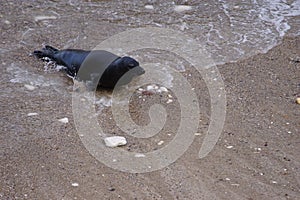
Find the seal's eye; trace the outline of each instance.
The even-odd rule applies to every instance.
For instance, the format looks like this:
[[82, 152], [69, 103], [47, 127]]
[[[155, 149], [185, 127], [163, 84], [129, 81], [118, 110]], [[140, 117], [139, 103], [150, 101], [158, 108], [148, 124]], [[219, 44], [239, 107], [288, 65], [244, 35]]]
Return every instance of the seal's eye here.
[[135, 66], [133, 63], [129, 63], [129, 67], [131, 68]]

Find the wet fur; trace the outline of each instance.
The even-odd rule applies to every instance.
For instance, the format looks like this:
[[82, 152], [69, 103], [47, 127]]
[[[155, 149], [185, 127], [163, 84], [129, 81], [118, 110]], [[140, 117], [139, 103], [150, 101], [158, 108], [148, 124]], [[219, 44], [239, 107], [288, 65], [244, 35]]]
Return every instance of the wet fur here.
[[[40, 59], [48, 58], [53, 61], [57, 64], [65, 67], [64, 69], [67, 74], [72, 77], [77, 78], [80, 80], [89, 81], [89, 80], [93, 81], [93, 74], [102, 74], [102, 75], [97, 85], [101, 87], [108, 88], [114, 88], [115, 86], [122, 76], [131, 70], [136, 72], [129, 75], [128, 78], [121, 82], [122, 85], [130, 82], [133, 77], [143, 74], [144, 70], [140, 67], [138, 62], [132, 58], [128, 57], [120, 57], [116, 55], [106, 51], [101, 50], [89, 51], [82, 50], [76, 49], [71, 49], [59, 50], [53, 47], [46, 45], [42, 50], [38, 50], [33, 52], [36, 57]], [[131, 69], [136, 68], [133, 70]]]

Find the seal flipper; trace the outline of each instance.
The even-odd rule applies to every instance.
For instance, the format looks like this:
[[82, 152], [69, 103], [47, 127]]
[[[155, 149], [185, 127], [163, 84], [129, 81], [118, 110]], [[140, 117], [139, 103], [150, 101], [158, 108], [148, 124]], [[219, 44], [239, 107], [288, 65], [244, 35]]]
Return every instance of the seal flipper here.
[[54, 54], [58, 53], [59, 51], [60, 50], [56, 49], [55, 48], [48, 45], [47, 45], [40, 51], [35, 51], [34, 50], [33, 55], [40, 59], [44, 59], [42, 58], [47, 57], [52, 60], [55, 60]]
[[45, 53], [41, 51], [37, 51], [37, 50], [33, 52], [33, 55], [40, 59], [44, 58], [42, 57], [47, 57]]
[[58, 52], [59, 50], [51, 46], [47, 45], [44, 46], [46, 47], [42, 49], [44, 50], [48, 50], [53, 52], [54, 53]]

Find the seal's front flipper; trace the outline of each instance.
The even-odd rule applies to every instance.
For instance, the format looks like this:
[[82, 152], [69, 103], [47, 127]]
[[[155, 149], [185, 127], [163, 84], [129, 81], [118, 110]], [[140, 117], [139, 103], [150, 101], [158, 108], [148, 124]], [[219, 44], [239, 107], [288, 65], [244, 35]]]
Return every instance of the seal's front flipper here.
[[34, 50], [33, 55], [40, 59], [45, 58], [43, 57], [47, 57], [47, 53], [46, 55], [43, 51], [35, 51]]
[[46, 57], [52, 60], [55, 60], [54, 55], [59, 52], [59, 50], [54, 48], [55, 47], [53, 47], [46, 45], [41, 51], [37, 51], [39, 50], [33, 52], [33, 55], [40, 59], [44, 59]]
[[54, 53], [58, 52], [59, 50], [51, 46], [47, 45], [44, 46], [46, 47], [42, 49], [44, 50], [48, 50], [53, 52]]

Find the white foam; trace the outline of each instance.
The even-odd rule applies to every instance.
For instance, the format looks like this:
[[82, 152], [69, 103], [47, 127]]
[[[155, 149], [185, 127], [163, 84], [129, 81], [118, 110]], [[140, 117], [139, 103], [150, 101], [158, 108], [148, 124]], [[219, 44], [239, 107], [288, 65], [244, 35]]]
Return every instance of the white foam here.
[[37, 74], [33, 72], [30, 72], [18, 66], [14, 63], [12, 63], [11, 66], [8, 67], [7, 70], [13, 77], [14, 78], [10, 79], [10, 82], [15, 83], [21, 83], [26, 85], [30, 85], [30, 89], [31, 89], [35, 86], [47, 87], [50, 86], [58, 86], [64, 84], [56, 79], [54, 80]]
[[105, 96], [101, 96], [101, 97], [95, 100], [95, 104], [99, 106], [110, 107], [112, 105], [112, 101], [111, 97]]

